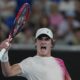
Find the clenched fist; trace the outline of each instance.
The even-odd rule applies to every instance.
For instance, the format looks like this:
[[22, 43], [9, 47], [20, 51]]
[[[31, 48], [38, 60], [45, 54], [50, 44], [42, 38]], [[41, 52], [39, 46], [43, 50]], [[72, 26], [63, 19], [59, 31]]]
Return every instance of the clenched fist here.
[[12, 39], [11, 37], [9, 40], [9, 38], [5, 40], [0, 44], [0, 50], [4, 48], [7, 49], [10, 47], [10, 42]]

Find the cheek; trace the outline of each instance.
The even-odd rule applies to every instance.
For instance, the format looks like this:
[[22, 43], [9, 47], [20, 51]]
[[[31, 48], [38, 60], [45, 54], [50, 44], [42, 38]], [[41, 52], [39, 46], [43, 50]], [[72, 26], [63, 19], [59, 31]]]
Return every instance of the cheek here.
[[48, 48], [51, 48], [52, 46], [52, 42], [50, 41], [47, 45]]
[[36, 41], [35, 45], [37, 46], [35, 47], [39, 47], [40, 46], [40, 42]]

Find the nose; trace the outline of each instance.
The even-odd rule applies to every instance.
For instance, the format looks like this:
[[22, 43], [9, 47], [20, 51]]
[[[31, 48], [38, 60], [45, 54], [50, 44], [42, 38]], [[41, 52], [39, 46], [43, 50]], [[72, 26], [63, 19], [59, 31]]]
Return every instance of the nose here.
[[43, 44], [47, 43], [46, 42], [45, 39], [41, 40], [42, 45]]

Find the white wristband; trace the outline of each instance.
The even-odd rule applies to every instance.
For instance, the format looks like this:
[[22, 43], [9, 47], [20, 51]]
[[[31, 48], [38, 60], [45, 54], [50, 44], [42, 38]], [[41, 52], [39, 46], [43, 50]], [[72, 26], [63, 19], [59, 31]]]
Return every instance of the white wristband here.
[[9, 58], [8, 60], [8, 51], [4, 53], [1, 59], [1, 62], [8, 62]]
[[6, 51], [5, 47], [4, 50], [3, 48], [0, 52], [0, 59], [1, 61], [2, 57]]

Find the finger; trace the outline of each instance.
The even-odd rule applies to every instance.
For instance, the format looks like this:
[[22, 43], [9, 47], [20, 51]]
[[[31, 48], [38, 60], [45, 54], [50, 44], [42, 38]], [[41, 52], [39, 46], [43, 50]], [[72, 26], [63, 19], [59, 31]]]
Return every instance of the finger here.
[[12, 40], [12, 38], [10, 38], [9, 41], [10, 43]]
[[9, 42], [4, 43], [9, 47], [10, 46]]
[[9, 34], [8, 42], [11, 42], [12, 40], [12, 38]]

